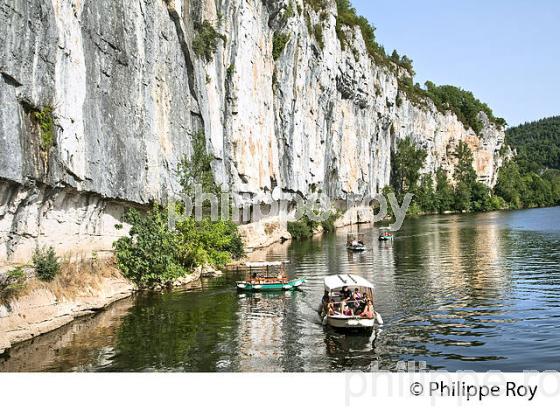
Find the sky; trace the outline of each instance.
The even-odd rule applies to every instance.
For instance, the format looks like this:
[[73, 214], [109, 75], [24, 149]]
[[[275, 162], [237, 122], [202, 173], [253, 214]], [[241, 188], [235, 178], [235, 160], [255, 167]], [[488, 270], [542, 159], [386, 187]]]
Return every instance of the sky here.
[[560, 0], [351, 0], [360, 15], [365, 16], [377, 28], [376, 38], [389, 54], [395, 49], [413, 59], [417, 82], [423, 84], [428, 79], [440, 85], [451, 84], [472, 91], [475, 96], [492, 108], [496, 116], [505, 118], [510, 126], [555, 115], [560, 115]]

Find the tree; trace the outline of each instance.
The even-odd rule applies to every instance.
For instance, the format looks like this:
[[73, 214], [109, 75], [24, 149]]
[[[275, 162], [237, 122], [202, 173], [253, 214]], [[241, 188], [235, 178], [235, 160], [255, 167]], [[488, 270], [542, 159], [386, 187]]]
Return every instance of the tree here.
[[415, 194], [415, 200], [422, 212], [434, 212], [438, 211], [437, 203], [435, 199], [435, 194], [434, 183], [433, 178], [431, 174], [426, 174], [421, 177], [419, 186], [417, 188]]
[[420, 171], [424, 164], [427, 155], [426, 151], [416, 146], [410, 137], [405, 138], [397, 143], [397, 150], [393, 152], [392, 165], [392, 184], [395, 189], [396, 195], [400, 198], [409, 191], [414, 191], [420, 178]]
[[517, 209], [521, 208], [523, 205], [521, 195], [525, 190], [524, 183], [520, 173], [518, 165], [515, 161], [509, 161], [501, 167], [499, 171], [496, 185], [494, 189], [495, 194], [503, 198], [510, 208]]
[[454, 202], [454, 194], [453, 189], [448, 179], [447, 174], [445, 170], [440, 167], [436, 172], [436, 181], [435, 202], [436, 210], [441, 213], [452, 209]]

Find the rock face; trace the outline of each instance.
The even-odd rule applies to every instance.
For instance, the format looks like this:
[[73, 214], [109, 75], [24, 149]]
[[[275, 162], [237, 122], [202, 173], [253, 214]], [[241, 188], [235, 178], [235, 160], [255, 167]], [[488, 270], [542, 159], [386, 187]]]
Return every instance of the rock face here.
[[[107, 249], [119, 232], [114, 229], [126, 207], [164, 200], [180, 191], [176, 169], [182, 158], [190, 155], [193, 134], [203, 129], [208, 148], [215, 158], [213, 168], [217, 180], [230, 188], [239, 202], [264, 202], [268, 193], [280, 189], [284, 198], [321, 190], [334, 199], [345, 199], [348, 195], [376, 193], [389, 183], [392, 150], [397, 140], [409, 136], [429, 153], [424, 172], [432, 172], [440, 166], [452, 172], [454, 164], [450, 154], [459, 141], [466, 141], [473, 150], [478, 177], [489, 185], [494, 185], [505, 133], [482, 116], [485, 126], [478, 135], [461, 123], [453, 113], [440, 113], [433, 104], [415, 106], [399, 89], [395, 72], [371, 61], [358, 28], [343, 28], [352, 45], [342, 48], [336, 32], [337, 9], [334, 0], [327, 0], [326, 13], [320, 15], [302, 0], [146, 0], [131, 2], [109, 0], [0, 0], [0, 179], [0, 261], [26, 261], [37, 244], [52, 243], [62, 252], [71, 249]], [[210, 62], [194, 54], [196, 23], [209, 22], [224, 36]], [[46, 146], [38, 115], [48, 108], [53, 108], [54, 142]], [[289, 41], [276, 61], [272, 53], [275, 33], [289, 33]], [[319, 23], [322, 28], [322, 42], [308, 29]]]

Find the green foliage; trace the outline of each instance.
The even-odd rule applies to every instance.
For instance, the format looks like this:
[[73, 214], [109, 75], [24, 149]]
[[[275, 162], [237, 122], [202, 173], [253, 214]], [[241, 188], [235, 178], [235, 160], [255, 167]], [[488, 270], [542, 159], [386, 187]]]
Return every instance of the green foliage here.
[[432, 175], [423, 175], [418, 186], [415, 190], [415, 194], [414, 201], [413, 205], [417, 205], [420, 211], [424, 212], [433, 213], [438, 211], [437, 203], [435, 199], [436, 194], [435, 189], [434, 183]]
[[5, 278], [0, 284], [0, 302], [4, 303], [8, 301], [15, 296], [24, 288], [24, 284], [26, 277], [24, 270], [20, 267], [18, 267], [8, 272], [7, 273]]
[[52, 281], [59, 272], [60, 270], [60, 263], [56, 255], [54, 248], [52, 246], [50, 247], [37, 248], [34, 252], [32, 258], [33, 265], [37, 278], [43, 281]]
[[232, 78], [235, 72], [235, 66], [234, 64], [230, 64], [227, 69], [226, 72], [226, 77], [229, 81]]
[[281, 33], [275, 33], [273, 37], [273, 49], [272, 53], [274, 60], [277, 60], [281, 55], [286, 45], [290, 39], [290, 35], [289, 34]]
[[216, 53], [218, 46], [219, 39], [226, 41], [225, 35], [218, 33], [209, 21], [205, 20], [202, 24], [199, 23], [195, 23], [195, 27], [196, 34], [193, 43], [193, 49], [196, 55], [203, 59], [207, 62], [211, 62], [215, 53]]
[[295, 15], [296, 11], [292, 2], [290, 1], [283, 10], [280, 16], [279, 20], [280, 26], [285, 26], [283, 25], [287, 24], [288, 20]]
[[436, 183], [434, 199], [435, 210], [440, 213], [451, 210], [454, 203], [454, 192], [452, 187], [449, 182], [447, 174], [445, 170], [440, 167], [436, 172], [436, 177], [435, 175]]
[[506, 133], [506, 143], [517, 151], [516, 161], [522, 173], [533, 172], [537, 173], [549, 168], [560, 169], [560, 116], [547, 118], [508, 129]]
[[176, 229], [172, 231], [168, 225], [167, 212], [161, 208], [156, 206], [144, 215], [135, 210], [128, 211], [125, 218], [131, 226], [129, 235], [120, 239], [114, 243], [115, 254], [119, 268], [126, 277], [143, 287], [147, 287], [159, 284], [167, 284], [178, 278], [186, 275], [197, 266], [208, 264], [214, 266], [222, 266], [230, 262], [232, 258], [241, 258], [244, 254], [243, 243], [233, 222], [229, 221], [220, 221], [214, 222], [207, 218], [197, 221], [190, 217], [177, 222]]
[[513, 161], [509, 161], [500, 168], [494, 193], [504, 199], [508, 206], [513, 209], [520, 209], [523, 205], [522, 196], [526, 189], [517, 163]]
[[407, 70], [413, 78], [415, 74], [413, 67], [413, 62], [410, 58], [405, 55], [401, 57], [397, 51], [398, 50], [394, 50], [390, 57], [389, 56], [390, 61], [399, 66]]
[[326, 5], [326, 0], [305, 0], [305, 3], [309, 5], [315, 12], [319, 12], [325, 9]]
[[460, 141], [454, 153], [457, 163], [455, 170], [454, 177], [457, 182], [463, 182], [470, 187], [476, 182], [477, 176], [475, 171], [473, 167], [474, 158], [472, 152], [469, 147], [464, 141]]
[[319, 23], [314, 26], [314, 36], [321, 50], [324, 48], [324, 42], [323, 29], [321, 24]]
[[517, 209], [525, 207], [536, 207], [560, 205], [560, 149], [560, 117], [549, 118], [511, 128], [506, 133], [506, 141], [518, 154], [513, 160], [509, 161], [500, 168], [494, 193], [502, 198], [510, 209]]
[[219, 188], [215, 182], [211, 165], [214, 157], [206, 151], [206, 140], [204, 131], [200, 130], [193, 135], [191, 144], [193, 151], [189, 158], [183, 158], [179, 166], [178, 172], [181, 185], [185, 194], [194, 199], [196, 185], [200, 185], [203, 193], [220, 194]]
[[333, 232], [336, 230], [335, 221], [341, 217], [341, 212], [338, 210], [331, 210], [328, 217], [324, 220], [321, 223], [322, 229], [323, 227], [324, 232]]
[[[125, 217], [126, 222], [132, 226], [129, 235], [120, 239], [113, 244], [119, 268], [126, 277], [143, 287], [148, 287], [160, 284], [168, 284], [192, 271], [195, 267], [203, 265], [222, 266], [234, 259], [244, 256], [244, 244], [233, 221], [225, 220], [212, 221], [209, 217], [203, 217], [200, 221], [191, 216], [179, 218], [174, 229], [169, 228], [167, 211], [156, 205], [144, 215], [135, 210], [128, 211]], [[183, 159], [178, 170], [184, 194], [194, 201], [196, 194], [196, 186], [201, 185], [201, 193], [218, 195], [220, 191], [214, 180], [211, 164], [213, 157], [207, 153], [205, 134], [201, 131], [194, 134], [192, 142], [193, 152], [189, 158]], [[181, 213], [179, 205], [176, 212]]]
[[53, 111], [53, 107], [49, 106], [45, 106], [41, 111], [35, 111], [33, 114], [33, 118], [35, 122], [39, 125], [41, 137], [41, 148], [43, 151], [47, 151], [53, 146], [55, 139], [55, 125]]
[[425, 94], [431, 99], [439, 110], [443, 111], [450, 110], [457, 115], [458, 119], [466, 126], [470, 126], [478, 135], [484, 126], [478, 118], [478, 114], [482, 112], [486, 113], [490, 121], [501, 126], [505, 126], [505, 121], [501, 118], [496, 118], [488, 105], [475, 98], [473, 93], [451, 85], [436, 86], [433, 82], [428, 81], [425, 83], [426, 89]]
[[345, 48], [347, 40], [342, 29], [343, 26], [355, 27], [355, 25], [359, 27], [367, 49], [369, 54], [378, 64], [387, 65], [389, 61], [386, 55], [384, 48], [378, 44], [375, 38], [375, 27], [373, 27], [365, 17], [358, 15], [355, 9], [351, 4], [349, 0], [337, 0], [337, 12], [338, 16], [336, 26], [337, 35], [343, 48]]
[[420, 171], [423, 165], [427, 155], [426, 151], [416, 146], [409, 136], [406, 139], [398, 141], [396, 150], [392, 154], [392, 173], [391, 177], [393, 187], [398, 198], [402, 198], [406, 193], [414, 191], [419, 180], [420, 176]]
[[137, 210], [129, 210], [125, 216], [125, 221], [132, 225], [128, 236], [120, 238], [113, 245], [118, 266], [123, 275], [140, 286], [150, 286], [160, 283], [166, 283], [187, 274], [187, 268], [192, 267], [193, 256], [181, 249], [181, 237], [170, 230], [168, 226], [167, 213], [159, 207], [155, 207], [145, 215], [140, 214]]
[[294, 240], [300, 240], [312, 237], [315, 229], [319, 226], [318, 222], [311, 220], [306, 214], [298, 220], [292, 222], [288, 222], [287, 227], [288, 232], [289, 232]]

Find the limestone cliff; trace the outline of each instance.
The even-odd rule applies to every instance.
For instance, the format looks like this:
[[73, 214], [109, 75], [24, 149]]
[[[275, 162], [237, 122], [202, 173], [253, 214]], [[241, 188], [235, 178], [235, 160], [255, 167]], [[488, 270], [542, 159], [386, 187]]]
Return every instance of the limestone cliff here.
[[[325, 12], [318, 13], [302, 0], [0, 0], [0, 198], [0, 260], [26, 260], [37, 243], [53, 244], [61, 251], [107, 249], [118, 234], [114, 229], [127, 205], [162, 201], [179, 190], [176, 168], [181, 158], [189, 154], [193, 134], [202, 129], [215, 159], [213, 166], [217, 180], [228, 185], [235, 194], [248, 194], [254, 203], [279, 186], [287, 197], [320, 189], [334, 199], [344, 199], [347, 195], [377, 192], [389, 183], [392, 149], [398, 139], [410, 136], [429, 153], [425, 173], [442, 166], [451, 171], [454, 163], [449, 154], [461, 139], [470, 145], [475, 155], [475, 167], [480, 179], [492, 186], [501, 162], [499, 155], [505, 133], [480, 114], [485, 126], [478, 135], [450, 113], [439, 112], [433, 104], [417, 105], [399, 90], [396, 71], [371, 61], [359, 28], [344, 27], [352, 47], [342, 47], [336, 32], [337, 10], [334, 0], [327, 0]], [[200, 58], [192, 49], [198, 26], [206, 20], [222, 35], [211, 59]], [[55, 138], [46, 141], [40, 115], [52, 107]], [[273, 58], [274, 33], [289, 34], [289, 39], [277, 59]], [[322, 39], [309, 30], [320, 24]]]

